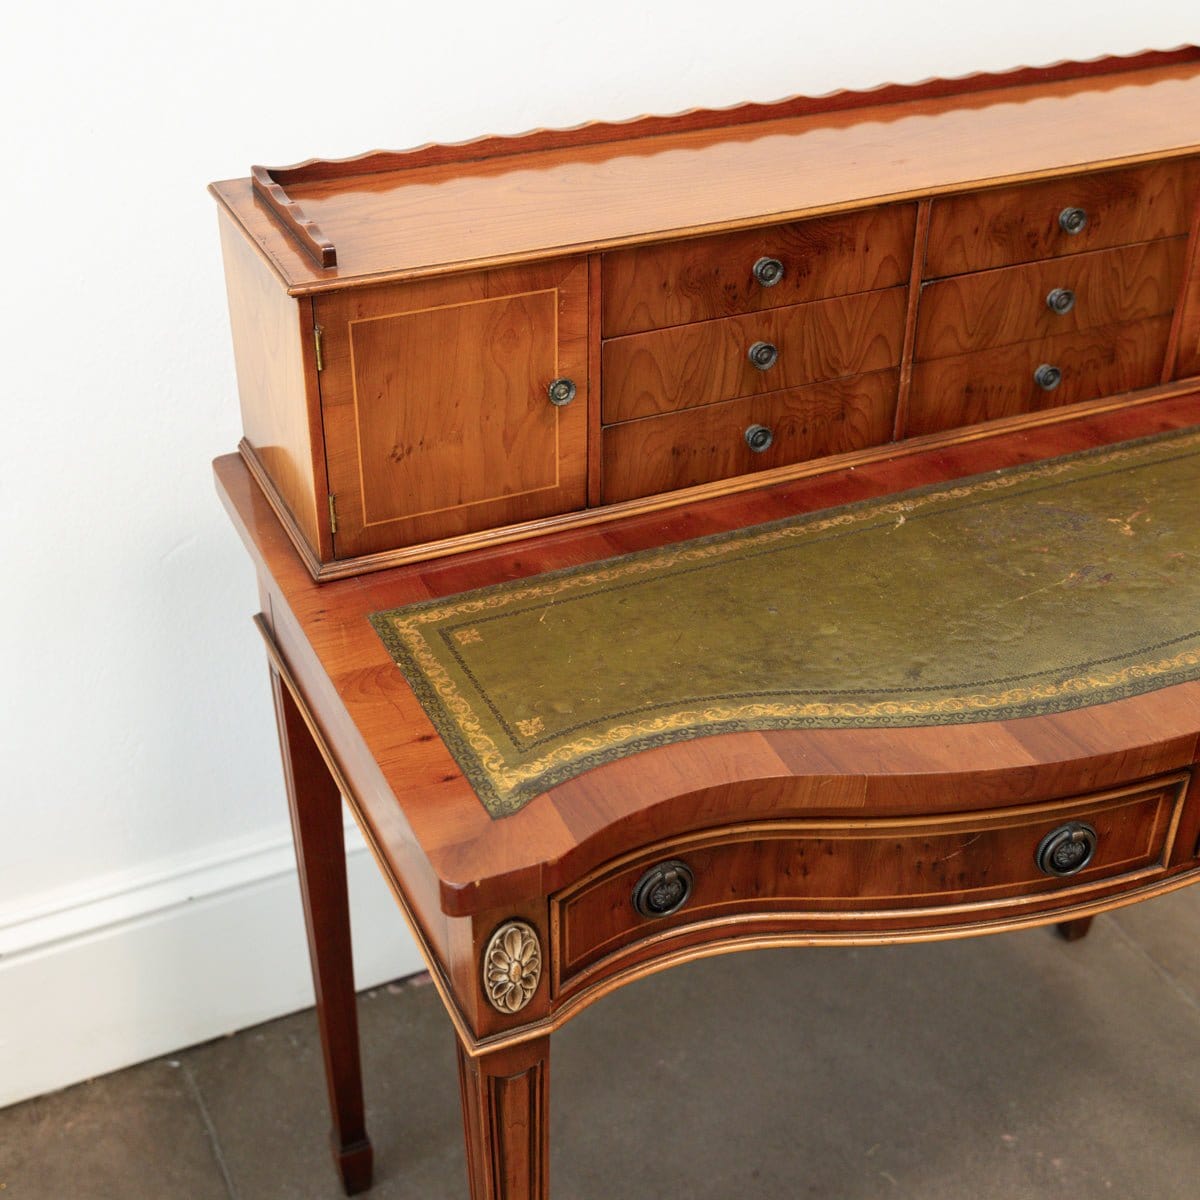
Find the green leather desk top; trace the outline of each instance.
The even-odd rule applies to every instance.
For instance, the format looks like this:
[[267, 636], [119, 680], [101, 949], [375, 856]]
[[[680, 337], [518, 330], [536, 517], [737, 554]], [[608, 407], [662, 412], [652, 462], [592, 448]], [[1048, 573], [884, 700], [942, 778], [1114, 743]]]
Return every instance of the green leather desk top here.
[[495, 818], [513, 812], [541, 791], [601, 763], [664, 743], [737, 730], [817, 727], [930, 725], [1028, 716], [1106, 702], [1200, 676], [1200, 430], [1191, 429], [647, 551], [376, 614], [370, 619], [487, 809]]

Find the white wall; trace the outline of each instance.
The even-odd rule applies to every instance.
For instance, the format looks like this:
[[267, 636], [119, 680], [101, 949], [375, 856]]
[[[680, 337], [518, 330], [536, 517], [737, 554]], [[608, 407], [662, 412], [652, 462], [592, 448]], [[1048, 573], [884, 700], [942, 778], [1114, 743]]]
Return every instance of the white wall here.
[[[395, 2], [70, 3], [11, 9], [4, 23], [0, 253], [6, 278], [0, 334], [0, 548], [5, 580], [0, 603], [0, 1104], [305, 1003], [307, 986], [263, 655], [248, 621], [256, 600], [249, 564], [213, 495], [208, 460], [234, 447], [240, 432], [213, 207], [204, 184], [271, 164], [499, 132], [758, 99], [1200, 41], [1196, 0], [1096, 0], [1085, 6], [1036, 0], [951, 4], [935, 0], [741, 3], [674, 2], [409, 4]], [[364, 979], [417, 970], [416, 958], [361, 852], [353, 867]]]

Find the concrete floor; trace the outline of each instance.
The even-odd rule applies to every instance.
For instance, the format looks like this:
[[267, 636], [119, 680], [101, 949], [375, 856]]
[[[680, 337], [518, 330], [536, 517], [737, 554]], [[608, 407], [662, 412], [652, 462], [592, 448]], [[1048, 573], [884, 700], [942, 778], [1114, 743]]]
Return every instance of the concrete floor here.
[[[631, 986], [593, 1007], [554, 1038], [552, 1183], [557, 1200], [645, 1199], [1016, 1200], [1047, 1197], [1194, 1200], [1200, 1191], [1200, 887], [1099, 919], [1086, 940], [1070, 945], [1044, 930], [940, 944], [861, 950], [818, 949], [734, 955], [694, 964]], [[326, 1151], [325, 1095], [314, 1018], [309, 1011], [0, 1112], [0, 1200], [322, 1200], [340, 1195]], [[452, 1035], [434, 989], [419, 980], [366, 992], [360, 1002], [370, 1128], [376, 1147], [377, 1200], [466, 1200]]]

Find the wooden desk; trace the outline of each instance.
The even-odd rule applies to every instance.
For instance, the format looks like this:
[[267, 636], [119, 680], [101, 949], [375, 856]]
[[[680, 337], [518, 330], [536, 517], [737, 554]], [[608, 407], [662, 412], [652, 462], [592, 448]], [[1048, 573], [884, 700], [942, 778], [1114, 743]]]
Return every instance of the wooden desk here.
[[[1182, 787], [1200, 746], [1200, 683], [1187, 683], [1109, 704], [1034, 718], [937, 728], [822, 730], [731, 734], [668, 745], [600, 766], [547, 792], [502, 821], [489, 818], [366, 618], [373, 611], [535, 573], [1200, 422], [1200, 392], [1181, 390], [1178, 397], [1095, 407], [1066, 421], [1024, 417], [952, 445], [909, 443], [892, 458], [700, 503], [318, 585], [240, 457], [216, 460], [217, 488], [256, 565], [304, 896], [333, 1117], [333, 1150], [348, 1193], [370, 1185], [371, 1150], [364, 1124], [353, 990], [339, 796], [344, 795], [413, 929], [458, 1036], [468, 1167], [474, 1200], [546, 1198], [549, 1035], [575, 1014], [632, 979], [700, 956], [761, 947], [825, 943], [872, 944], [957, 937], [1053, 923], [1077, 937], [1096, 913], [1173, 890], [1199, 879], [1200, 803], [1189, 797], [1179, 809], [1170, 849], [1160, 867], [1136, 878], [1010, 897], [1002, 902], [913, 907], [902, 898], [886, 911], [844, 910], [836, 920], [799, 908], [689, 923], [685, 914], [566, 980], [554, 898], [621, 859], [702, 830], [765, 827], [767, 822], [916, 817], [933, 836], [953, 815], [1048, 807], [1144, 786]], [[537, 970], [521, 933], [513, 934], [514, 981], [534, 985], [528, 1005], [513, 1013], [498, 1012], [485, 995], [487, 952], [495, 934], [515, 921], [528, 926], [537, 942]]]

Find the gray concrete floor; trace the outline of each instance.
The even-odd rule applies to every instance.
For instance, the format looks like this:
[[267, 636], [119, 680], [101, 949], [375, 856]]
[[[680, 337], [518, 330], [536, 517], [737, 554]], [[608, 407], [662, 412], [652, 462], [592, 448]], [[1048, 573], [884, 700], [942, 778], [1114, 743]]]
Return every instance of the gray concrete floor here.
[[[1200, 1187], [1200, 887], [1098, 919], [1087, 940], [1069, 945], [1045, 930], [920, 946], [759, 952], [701, 962], [640, 982], [600, 1002], [554, 1037], [552, 1066], [553, 1189], [556, 1200], [644, 1199], [1017, 1200], [1048, 1197], [1195, 1200]], [[327, 1155], [325, 1095], [313, 1014], [307, 1011], [0, 1112], [0, 1200], [322, 1200], [340, 1195]], [[360, 1004], [370, 1128], [376, 1148], [377, 1200], [465, 1200], [466, 1190], [452, 1036], [434, 989], [419, 980], [365, 992]]]

